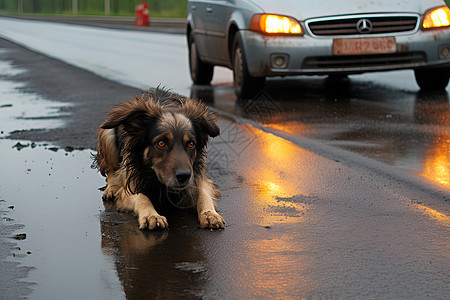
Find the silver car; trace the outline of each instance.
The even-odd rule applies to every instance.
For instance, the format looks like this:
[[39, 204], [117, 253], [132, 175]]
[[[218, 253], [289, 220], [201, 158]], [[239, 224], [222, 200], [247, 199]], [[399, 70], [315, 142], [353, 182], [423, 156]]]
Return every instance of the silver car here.
[[408, 69], [414, 70], [417, 83], [424, 90], [442, 90], [447, 86], [450, 75], [450, 10], [442, 0], [395, 0], [359, 1], [342, 0], [338, 1], [266, 0], [189, 0], [187, 32], [191, 78], [195, 84], [209, 84], [213, 76], [214, 66], [224, 66], [233, 69], [234, 84], [237, 95], [241, 97], [251, 97], [264, 87], [266, 77], [271, 76], [302, 75], [334, 75], [343, 76], [368, 72]]

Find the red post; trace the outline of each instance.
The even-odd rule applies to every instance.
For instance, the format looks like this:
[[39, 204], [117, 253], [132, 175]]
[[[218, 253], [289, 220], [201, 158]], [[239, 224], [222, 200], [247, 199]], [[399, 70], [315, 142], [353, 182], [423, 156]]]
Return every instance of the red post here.
[[150, 14], [149, 7], [148, 3], [144, 2], [143, 2], [136, 5], [135, 10], [135, 18], [134, 25], [140, 27], [146, 27], [150, 26]]

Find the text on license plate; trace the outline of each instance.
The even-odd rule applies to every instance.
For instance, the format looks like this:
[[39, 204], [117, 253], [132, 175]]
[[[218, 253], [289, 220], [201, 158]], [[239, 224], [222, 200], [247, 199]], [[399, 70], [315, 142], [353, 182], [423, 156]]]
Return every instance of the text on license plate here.
[[333, 55], [347, 55], [368, 54], [393, 53], [397, 51], [397, 47], [395, 37], [384, 37], [382, 38], [368, 38], [346, 39], [335, 39], [333, 42]]

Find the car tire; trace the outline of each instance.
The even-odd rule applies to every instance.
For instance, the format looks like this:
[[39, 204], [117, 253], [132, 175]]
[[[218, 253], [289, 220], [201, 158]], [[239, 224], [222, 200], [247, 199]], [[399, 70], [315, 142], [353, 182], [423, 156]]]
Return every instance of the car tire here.
[[191, 78], [194, 84], [205, 85], [210, 84], [213, 77], [214, 71], [214, 65], [209, 64], [204, 62], [200, 60], [199, 56], [193, 33], [191, 33], [189, 37], [189, 65]]
[[236, 94], [239, 98], [250, 98], [254, 96], [264, 88], [265, 82], [265, 77], [253, 77], [249, 74], [247, 66], [246, 57], [244, 50], [242, 46], [242, 40], [240, 35], [238, 31], [235, 36], [233, 41], [232, 52], [232, 62], [233, 74], [234, 86]]
[[415, 70], [415, 77], [416, 81], [420, 88], [424, 91], [440, 91], [444, 90], [447, 86], [450, 78], [450, 69], [441, 69], [435, 68], [437, 69], [419, 69]]

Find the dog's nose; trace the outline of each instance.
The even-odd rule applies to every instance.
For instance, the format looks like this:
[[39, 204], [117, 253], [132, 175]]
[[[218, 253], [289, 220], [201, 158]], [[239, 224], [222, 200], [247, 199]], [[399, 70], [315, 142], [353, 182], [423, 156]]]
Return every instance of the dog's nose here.
[[178, 170], [180, 171], [176, 171], [175, 175], [179, 185], [183, 185], [181, 186], [187, 185], [191, 177], [191, 172], [188, 170]]

